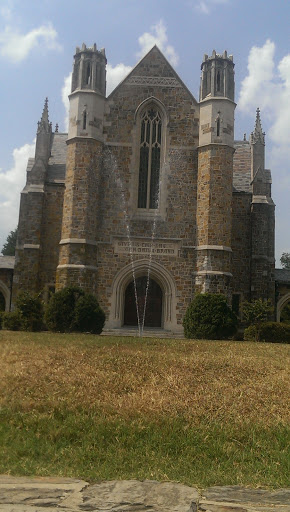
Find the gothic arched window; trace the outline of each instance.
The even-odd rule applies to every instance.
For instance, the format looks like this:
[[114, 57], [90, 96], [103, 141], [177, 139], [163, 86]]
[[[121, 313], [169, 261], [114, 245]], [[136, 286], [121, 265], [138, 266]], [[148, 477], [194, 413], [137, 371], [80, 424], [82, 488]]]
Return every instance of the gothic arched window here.
[[157, 209], [159, 205], [159, 186], [160, 174], [162, 123], [161, 115], [157, 108], [151, 105], [150, 107], [145, 110], [141, 116], [140, 154], [139, 173], [138, 198], [138, 208], [147, 209]]

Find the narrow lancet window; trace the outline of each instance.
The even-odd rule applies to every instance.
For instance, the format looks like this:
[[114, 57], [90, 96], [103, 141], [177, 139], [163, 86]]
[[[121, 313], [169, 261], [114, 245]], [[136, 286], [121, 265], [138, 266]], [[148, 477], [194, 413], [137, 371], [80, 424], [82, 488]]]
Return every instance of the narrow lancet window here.
[[86, 73], [86, 85], [89, 85], [90, 83], [91, 67], [90, 63], [87, 64]]
[[221, 80], [220, 71], [218, 71], [217, 74], [217, 92], [220, 92], [221, 88]]
[[156, 108], [150, 107], [142, 114], [141, 119], [140, 153], [139, 176], [138, 199], [138, 208], [147, 209], [157, 209], [159, 204], [159, 183], [160, 177], [161, 143], [162, 122], [160, 113]]
[[220, 120], [218, 117], [217, 122], [217, 135], [219, 138], [220, 134]]
[[87, 113], [85, 109], [83, 112], [83, 127], [84, 131], [86, 129], [87, 121]]

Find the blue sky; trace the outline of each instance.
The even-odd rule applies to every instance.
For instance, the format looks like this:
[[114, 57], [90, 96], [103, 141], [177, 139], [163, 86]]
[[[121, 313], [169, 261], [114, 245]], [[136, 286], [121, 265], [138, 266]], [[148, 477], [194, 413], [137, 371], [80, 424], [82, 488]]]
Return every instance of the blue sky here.
[[266, 133], [266, 167], [271, 168], [273, 180], [273, 197], [276, 204], [276, 267], [282, 252], [290, 252], [290, 231], [289, 227], [290, 195], [290, 0], [181, 0], [177, 2], [168, 0], [87, 0], [83, 3], [71, 0], [0, 0], [0, 100], [2, 121], [0, 163], [0, 248], [5, 241], [8, 233], [16, 227], [18, 219], [19, 195], [25, 181], [25, 169], [28, 156], [32, 156], [37, 123], [41, 115], [45, 97], [49, 97], [49, 112], [53, 127], [57, 121], [62, 132], [66, 129], [66, 103], [64, 99], [68, 92], [70, 75], [75, 48], [84, 42], [90, 47], [95, 41], [99, 48], [105, 47], [108, 61], [107, 87], [110, 91], [155, 42], [173, 65], [179, 75], [198, 100], [200, 66], [204, 53], [210, 54], [214, 48], [219, 54], [225, 50], [234, 56], [236, 75], [236, 115], [235, 138], [242, 139], [245, 132], [248, 137], [254, 126], [256, 108], [260, 106], [263, 129]]

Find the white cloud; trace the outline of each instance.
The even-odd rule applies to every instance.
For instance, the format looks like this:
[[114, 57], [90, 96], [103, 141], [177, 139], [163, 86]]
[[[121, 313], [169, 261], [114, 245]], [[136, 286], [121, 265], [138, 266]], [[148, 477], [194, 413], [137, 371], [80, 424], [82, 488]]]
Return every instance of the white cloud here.
[[290, 54], [286, 55], [276, 66], [274, 58], [275, 56], [275, 46], [274, 42], [267, 40], [265, 44], [261, 47], [254, 46], [250, 51], [248, 59], [248, 74], [242, 83], [238, 105], [239, 109], [246, 113], [252, 112], [258, 106], [262, 109], [262, 114], [266, 115], [270, 120], [269, 136], [273, 143], [278, 147], [283, 147], [282, 155], [286, 151], [290, 151], [289, 143], [290, 123]]
[[1, 220], [0, 231], [0, 247], [5, 243], [7, 236], [11, 230], [14, 230], [18, 222], [19, 209], [20, 193], [24, 186], [26, 178], [26, 169], [28, 158], [34, 156], [35, 148], [35, 142], [32, 144], [26, 144], [19, 148], [14, 148], [13, 155], [14, 162], [12, 168], [5, 172], [0, 168], [0, 216]]
[[14, 62], [17, 63], [27, 58], [32, 49], [39, 45], [50, 50], [58, 50], [62, 48], [57, 41], [57, 32], [50, 23], [48, 23], [32, 30], [25, 34], [20, 34], [16, 29], [9, 26], [5, 27], [4, 31], [0, 32], [0, 55], [5, 58], [9, 59]]
[[268, 108], [271, 104], [275, 95], [274, 70], [274, 61], [275, 45], [272, 41], [267, 40], [263, 47], [258, 47], [255, 46], [251, 48], [248, 59], [248, 75], [242, 82], [239, 101], [239, 108], [244, 111], [251, 112], [258, 104], [263, 109]]
[[126, 64], [120, 63], [115, 66], [115, 67], [108, 63], [107, 68], [107, 94], [108, 96], [122, 80], [129, 74], [133, 67], [129, 66], [124, 65]]
[[64, 129], [65, 133], [66, 132], [68, 131], [69, 119], [69, 100], [68, 96], [71, 92], [71, 88], [72, 72], [69, 75], [64, 78], [63, 86], [61, 92], [62, 101], [65, 108]]
[[174, 47], [168, 44], [168, 40], [166, 27], [162, 19], [160, 21], [151, 27], [151, 32], [146, 32], [139, 37], [138, 40], [140, 47], [140, 49], [137, 54], [138, 57], [141, 58], [156, 44], [168, 59], [170, 63], [174, 66], [178, 66], [179, 57], [174, 48]]
[[211, 11], [214, 4], [228, 4], [229, 2], [229, 0], [195, 0], [194, 3], [194, 7], [199, 11], [205, 14], [210, 14]]

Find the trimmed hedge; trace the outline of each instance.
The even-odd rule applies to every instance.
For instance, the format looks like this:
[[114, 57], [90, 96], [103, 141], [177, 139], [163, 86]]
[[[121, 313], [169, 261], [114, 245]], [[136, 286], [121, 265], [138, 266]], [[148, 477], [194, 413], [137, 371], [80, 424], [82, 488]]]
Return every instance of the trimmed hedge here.
[[269, 342], [276, 343], [283, 343], [290, 344], [290, 325], [286, 323], [272, 322], [265, 322], [258, 325], [251, 325], [245, 329], [244, 334], [244, 340], [247, 341]]
[[22, 327], [22, 320], [19, 311], [15, 311], [11, 312], [6, 312], [2, 314], [2, 328], [8, 330], [16, 331], [23, 330]]
[[224, 339], [234, 335], [237, 328], [237, 318], [227, 303], [226, 297], [221, 294], [196, 294], [193, 300], [187, 310], [183, 320], [184, 333], [187, 338], [195, 339]]
[[98, 303], [97, 299], [91, 294], [86, 294], [82, 289], [75, 287], [66, 287], [52, 295], [45, 311], [45, 321], [48, 329], [57, 332], [69, 332], [74, 331], [95, 333], [100, 334], [103, 328], [105, 320], [105, 315]]

